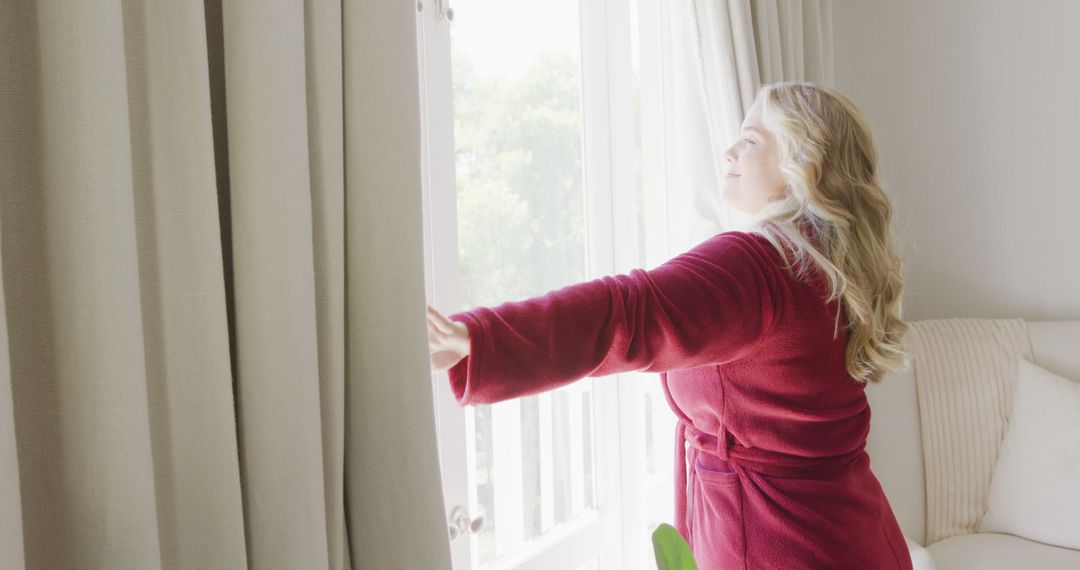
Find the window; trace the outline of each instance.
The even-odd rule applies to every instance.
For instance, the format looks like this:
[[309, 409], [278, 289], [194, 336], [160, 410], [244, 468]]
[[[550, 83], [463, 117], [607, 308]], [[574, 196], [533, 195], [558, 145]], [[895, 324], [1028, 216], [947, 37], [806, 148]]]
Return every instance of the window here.
[[[417, 19], [423, 101], [425, 233], [429, 302], [445, 312], [525, 298], [597, 276], [657, 265], [700, 236], [684, 236], [686, 215], [679, 205], [696, 203], [668, 190], [675, 186], [697, 188], [694, 176], [712, 176], [703, 115], [684, 110], [700, 104], [699, 88], [691, 83], [694, 61], [672, 47], [672, 19], [684, 18], [659, 0], [557, 0], [541, 3], [518, 0], [452, 0], [453, 20], [442, 18], [445, 0], [423, 0]], [[629, 374], [583, 379], [558, 390], [491, 405], [459, 408], [451, 395], [445, 373], [434, 375], [440, 452], [447, 512], [460, 505], [470, 517], [484, 516], [486, 524], [478, 533], [466, 533], [451, 544], [455, 570], [561, 568], [601, 570], [655, 568], [650, 535], [656, 524], [672, 521], [674, 420], [655, 374]], [[679, 124], [697, 122], [690, 137]], [[671, 64], [672, 54], [682, 54], [678, 67]]]

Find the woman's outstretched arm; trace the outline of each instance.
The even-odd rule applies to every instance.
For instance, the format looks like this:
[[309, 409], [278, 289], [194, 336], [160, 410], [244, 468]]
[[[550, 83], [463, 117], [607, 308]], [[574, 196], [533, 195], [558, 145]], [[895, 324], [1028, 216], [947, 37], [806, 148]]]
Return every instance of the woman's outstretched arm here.
[[446, 318], [466, 324], [469, 334], [469, 354], [448, 370], [452, 390], [460, 406], [492, 403], [554, 389], [588, 376], [602, 376], [627, 371], [662, 372], [733, 361], [745, 355], [770, 331], [784, 284], [768, 243], [743, 231], [722, 232], [651, 270], [633, 269], [627, 274], [610, 275], [560, 288], [536, 297], [453, 313]]

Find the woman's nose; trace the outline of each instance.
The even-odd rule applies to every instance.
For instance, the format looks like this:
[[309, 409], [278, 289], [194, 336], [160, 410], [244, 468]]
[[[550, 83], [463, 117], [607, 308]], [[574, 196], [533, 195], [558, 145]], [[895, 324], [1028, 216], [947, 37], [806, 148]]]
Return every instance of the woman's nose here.
[[735, 163], [735, 153], [733, 152], [734, 146], [727, 148], [723, 154], [724, 162], [729, 163]]

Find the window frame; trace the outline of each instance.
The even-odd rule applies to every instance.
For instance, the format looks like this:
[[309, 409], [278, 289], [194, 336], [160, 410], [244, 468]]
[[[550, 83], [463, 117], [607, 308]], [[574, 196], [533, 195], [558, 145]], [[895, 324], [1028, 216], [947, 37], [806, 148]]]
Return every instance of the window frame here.
[[[581, 36], [583, 151], [588, 276], [593, 278], [642, 266], [654, 266], [668, 258], [667, 137], [664, 120], [672, 102], [665, 92], [669, 39], [668, 10], [660, 0], [636, 0], [640, 96], [643, 157], [635, 157], [631, 2], [579, 0]], [[663, 400], [656, 376], [633, 373], [579, 380], [592, 383], [594, 400], [596, 509], [544, 535], [488, 569], [577, 568], [596, 557], [600, 570], [652, 568], [652, 537], [641, 529], [654, 527], [659, 521], [645, 521], [650, 504], [671, 502], [673, 482], [669, 467], [665, 476], [644, 477], [642, 444], [645, 428], [641, 413], [647, 391]], [[450, 38], [450, 22], [438, 16], [438, 3], [423, 2], [416, 16], [421, 99], [424, 258], [428, 303], [441, 310], [458, 311], [460, 300]], [[445, 371], [431, 375], [446, 514], [459, 504], [472, 516], [478, 512], [468, 473], [473, 451], [470, 440], [472, 414], [455, 402]], [[476, 552], [474, 535], [466, 534], [450, 544], [454, 569], [473, 570]], [[634, 168], [615, 168], [620, 164], [632, 164], [643, 159], [644, 227], [639, 227]], [[656, 449], [661, 465], [668, 467], [673, 445]], [[644, 230], [649, 237], [644, 252], [639, 251], [638, 236]], [[654, 416], [654, 430], [675, 425]]]

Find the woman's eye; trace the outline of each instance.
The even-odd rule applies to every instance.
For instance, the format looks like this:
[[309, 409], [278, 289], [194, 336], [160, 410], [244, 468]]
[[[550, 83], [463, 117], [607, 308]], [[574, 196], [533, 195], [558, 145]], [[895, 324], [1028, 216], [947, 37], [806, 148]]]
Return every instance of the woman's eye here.
[[745, 139], [744, 137], [743, 141], [744, 140], [750, 144], [756, 144], [750, 139]]

